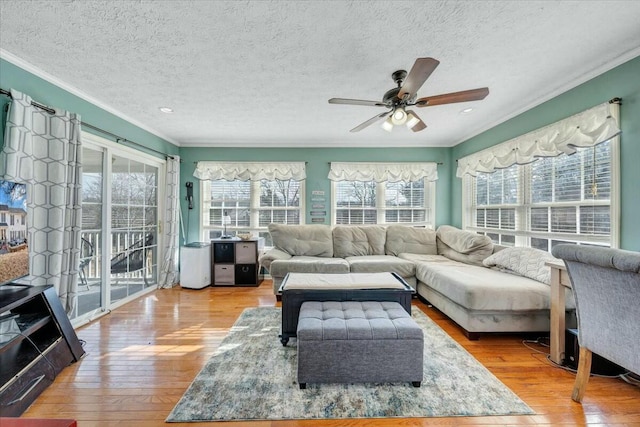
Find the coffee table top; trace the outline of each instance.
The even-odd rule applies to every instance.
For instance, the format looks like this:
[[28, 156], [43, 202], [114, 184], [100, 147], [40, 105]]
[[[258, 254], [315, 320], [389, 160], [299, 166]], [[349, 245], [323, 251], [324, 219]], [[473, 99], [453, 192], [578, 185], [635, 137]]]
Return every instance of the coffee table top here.
[[284, 279], [281, 288], [283, 291], [295, 289], [404, 289], [411, 288], [400, 277], [389, 272], [382, 273], [355, 273], [333, 274], [311, 273], [288, 273]]

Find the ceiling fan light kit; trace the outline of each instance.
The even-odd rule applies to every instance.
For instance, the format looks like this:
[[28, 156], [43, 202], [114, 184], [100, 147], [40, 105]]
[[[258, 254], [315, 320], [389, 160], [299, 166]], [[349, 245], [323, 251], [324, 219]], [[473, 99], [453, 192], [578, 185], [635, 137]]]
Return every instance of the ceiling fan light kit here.
[[392, 131], [394, 126], [390, 115], [382, 124], [381, 126], [385, 131], [390, 132]]
[[420, 119], [411, 111], [410, 110], [407, 114], [407, 119], [406, 123], [405, 123], [408, 128], [411, 129], [420, 122]]
[[408, 74], [405, 70], [398, 70], [392, 73], [392, 78], [397, 85], [397, 87], [387, 91], [382, 98], [383, 102], [341, 98], [331, 98], [328, 102], [332, 104], [384, 107], [389, 109], [388, 111], [377, 115], [352, 129], [351, 132], [357, 132], [386, 117], [386, 120], [381, 124], [384, 130], [391, 132], [394, 125], [405, 125], [414, 132], [418, 132], [428, 127], [413, 110], [406, 111], [406, 107], [415, 106], [420, 108], [431, 106], [480, 100], [484, 99], [489, 93], [489, 88], [481, 88], [421, 98], [417, 99], [417, 92], [439, 64], [439, 60], [428, 58], [418, 58]]
[[395, 109], [391, 117], [393, 125], [400, 125], [404, 124], [407, 120], [407, 115], [404, 109], [400, 107]]

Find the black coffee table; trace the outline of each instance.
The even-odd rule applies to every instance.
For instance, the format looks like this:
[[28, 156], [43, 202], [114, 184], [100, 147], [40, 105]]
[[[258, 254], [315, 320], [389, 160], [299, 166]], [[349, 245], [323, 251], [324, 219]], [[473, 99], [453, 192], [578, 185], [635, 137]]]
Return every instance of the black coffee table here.
[[286, 346], [290, 338], [296, 336], [300, 308], [303, 302], [308, 301], [387, 301], [398, 302], [411, 315], [411, 300], [416, 291], [401, 277], [395, 273], [357, 273], [335, 274], [300, 273], [289, 273], [284, 279], [280, 288], [282, 296], [282, 322], [280, 338], [282, 345]]

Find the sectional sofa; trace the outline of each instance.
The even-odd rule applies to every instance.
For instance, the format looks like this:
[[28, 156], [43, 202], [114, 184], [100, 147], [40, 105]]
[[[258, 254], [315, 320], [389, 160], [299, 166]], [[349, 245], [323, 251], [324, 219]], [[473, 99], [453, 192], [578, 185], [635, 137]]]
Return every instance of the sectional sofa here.
[[[296, 225], [269, 224], [269, 231], [275, 246], [260, 257], [259, 263], [268, 270], [273, 280], [274, 294], [279, 297], [279, 287], [288, 272], [321, 273], [378, 272], [395, 272], [416, 289], [418, 296], [427, 301], [460, 325], [469, 339], [477, 339], [481, 332], [549, 332], [550, 289], [549, 285], [550, 273], [544, 262], [555, 259], [546, 252], [528, 248], [505, 248], [493, 244], [489, 237], [447, 226], [441, 226], [436, 230], [398, 225], [383, 226], [373, 225], [360, 226]], [[574, 298], [570, 294], [567, 299], [567, 310], [575, 310]]]

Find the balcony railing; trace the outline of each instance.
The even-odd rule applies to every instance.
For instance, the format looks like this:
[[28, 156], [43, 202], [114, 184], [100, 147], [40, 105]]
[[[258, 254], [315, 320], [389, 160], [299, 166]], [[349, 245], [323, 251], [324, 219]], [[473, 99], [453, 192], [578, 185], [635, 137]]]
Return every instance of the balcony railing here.
[[[117, 257], [125, 262], [117, 265], [111, 263], [113, 271], [110, 276], [112, 282], [120, 283], [125, 281], [138, 282], [143, 282], [148, 285], [155, 282], [155, 268], [157, 256], [157, 242], [155, 230], [143, 230], [131, 231], [115, 231], [111, 233], [111, 246], [110, 253], [105, 255], [112, 260]], [[80, 270], [81, 281], [80, 286], [88, 287], [101, 284], [101, 280], [102, 240], [103, 232], [99, 230], [86, 230], [81, 233], [81, 239]], [[129, 263], [127, 259], [135, 253], [136, 256], [143, 256], [143, 263]], [[147, 238], [151, 235], [151, 239]]]

